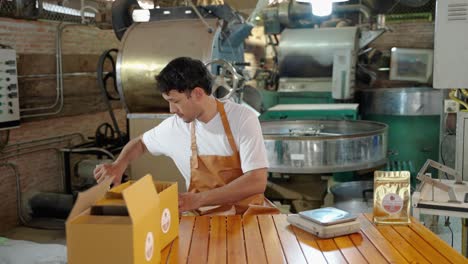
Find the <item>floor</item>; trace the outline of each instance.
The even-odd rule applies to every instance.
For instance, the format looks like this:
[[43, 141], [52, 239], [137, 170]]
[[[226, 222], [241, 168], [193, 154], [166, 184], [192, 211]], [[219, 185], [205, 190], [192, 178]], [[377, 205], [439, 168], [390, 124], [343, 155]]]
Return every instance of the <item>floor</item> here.
[[38, 229], [20, 226], [19, 226], [3, 234], [3, 236], [11, 239], [20, 240], [26, 240], [35, 242], [40, 243], [45, 243], [60, 244], [65, 245], [66, 243], [65, 234], [65, 230], [54, 230]]

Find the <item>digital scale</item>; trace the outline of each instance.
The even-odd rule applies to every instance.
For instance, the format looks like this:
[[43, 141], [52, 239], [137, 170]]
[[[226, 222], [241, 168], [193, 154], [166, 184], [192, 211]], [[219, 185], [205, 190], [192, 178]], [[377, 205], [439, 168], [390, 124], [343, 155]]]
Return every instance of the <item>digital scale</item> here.
[[289, 223], [295, 226], [321, 238], [328, 238], [346, 235], [352, 233], [359, 232], [360, 228], [360, 222], [355, 217], [349, 213], [333, 207], [329, 207], [325, 208], [322, 208], [301, 212], [297, 214], [288, 215], [287, 220]]

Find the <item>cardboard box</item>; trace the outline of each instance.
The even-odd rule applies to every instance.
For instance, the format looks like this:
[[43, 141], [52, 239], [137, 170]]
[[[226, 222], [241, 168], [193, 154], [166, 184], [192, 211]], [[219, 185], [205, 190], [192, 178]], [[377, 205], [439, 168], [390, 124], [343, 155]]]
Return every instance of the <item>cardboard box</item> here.
[[[178, 207], [178, 187], [177, 182], [168, 182], [154, 181], [154, 185], [159, 197], [160, 205], [160, 218], [155, 220], [160, 224], [160, 237], [159, 235], [161, 250], [174, 240], [178, 235], [179, 214]], [[131, 187], [136, 181], [129, 181], [114, 188], [108, 191], [104, 200], [100, 201], [101, 204], [117, 204], [119, 199], [122, 199], [122, 192]], [[152, 176], [149, 174], [144, 177]]]
[[[125, 207], [118, 204], [105, 204], [96, 206], [108, 206], [127, 210], [118, 210], [118, 215], [92, 215], [91, 211], [96, 202], [104, 197], [112, 179], [107, 179], [79, 195], [66, 223], [66, 229], [68, 256], [68, 264], [76, 264], [111, 263], [115, 264], [144, 263], [160, 263], [160, 251], [161, 247], [160, 236], [160, 223], [153, 219], [160, 219], [160, 199], [153, 184], [152, 177], [147, 175], [121, 192], [122, 199], [125, 203]], [[121, 215], [124, 211], [129, 215]]]

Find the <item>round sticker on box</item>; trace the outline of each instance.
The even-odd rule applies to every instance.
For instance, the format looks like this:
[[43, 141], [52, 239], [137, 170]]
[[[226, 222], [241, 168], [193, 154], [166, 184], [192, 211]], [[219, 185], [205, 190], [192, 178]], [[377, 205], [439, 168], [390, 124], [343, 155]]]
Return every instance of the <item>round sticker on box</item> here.
[[170, 212], [168, 208], [165, 208], [163, 211], [161, 218], [161, 228], [163, 232], [163, 233], [167, 233], [169, 231], [171, 223], [171, 216]]
[[146, 261], [150, 261], [152, 259], [154, 248], [154, 239], [153, 234], [152, 232], [148, 232], [146, 237], [145, 246], [145, 253]]
[[390, 193], [386, 195], [385, 195], [382, 201], [382, 205], [385, 211], [388, 213], [392, 214], [400, 212], [403, 207], [403, 202], [402, 198], [398, 195], [394, 193]]

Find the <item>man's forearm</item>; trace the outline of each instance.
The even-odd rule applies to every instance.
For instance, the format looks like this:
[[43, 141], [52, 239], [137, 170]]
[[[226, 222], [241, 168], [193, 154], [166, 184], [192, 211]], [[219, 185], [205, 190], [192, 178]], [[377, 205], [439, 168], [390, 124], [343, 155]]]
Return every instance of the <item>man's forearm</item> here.
[[265, 191], [267, 180], [267, 169], [259, 169], [257, 170], [251, 171], [239, 177], [225, 186], [208, 191], [200, 193], [200, 197], [202, 206], [216, 205], [231, 204], [256, 194], [262, 193]]
[[142, 138], [141, 136], [134, 139], [133, 139], [127, 143], [118, 157], [115, 162], [116, 163], [124, 167], [126, 167], [134, 160], [142, 155], [146, 152], [146, 148], [144, 144], [143, 143]]

